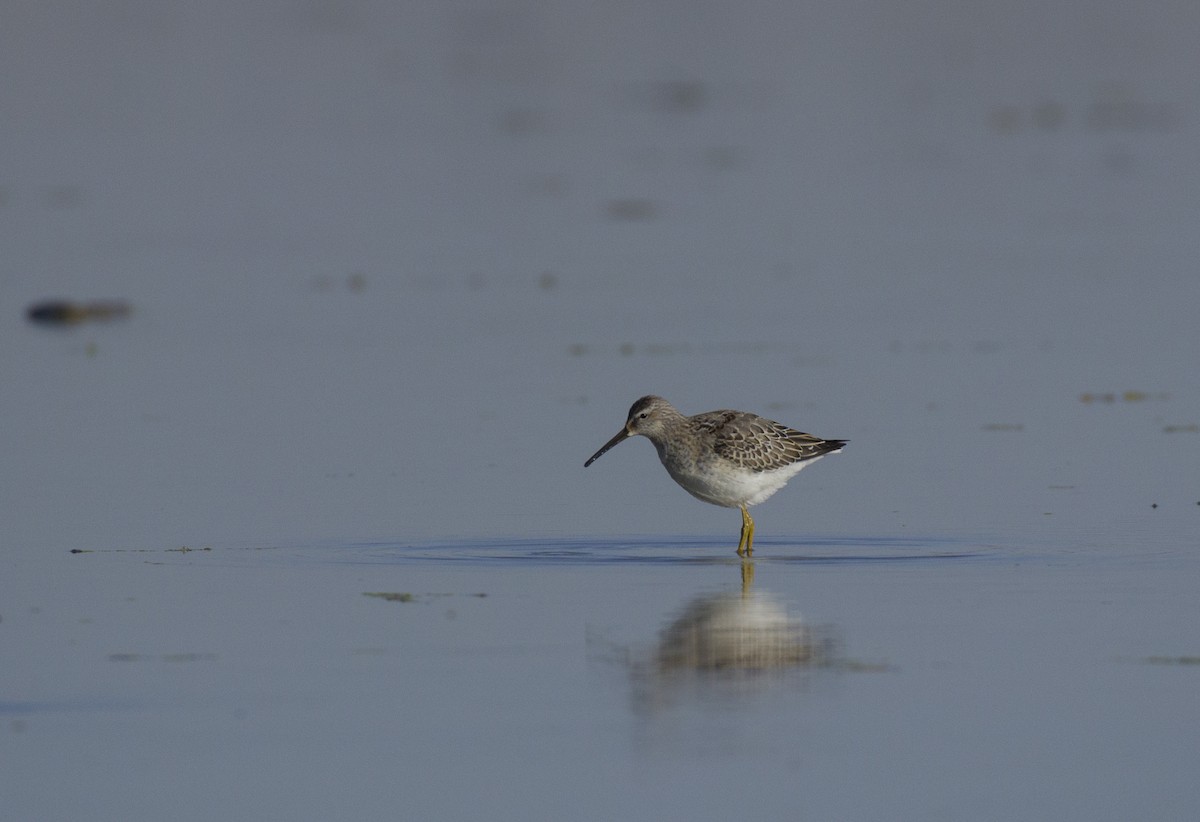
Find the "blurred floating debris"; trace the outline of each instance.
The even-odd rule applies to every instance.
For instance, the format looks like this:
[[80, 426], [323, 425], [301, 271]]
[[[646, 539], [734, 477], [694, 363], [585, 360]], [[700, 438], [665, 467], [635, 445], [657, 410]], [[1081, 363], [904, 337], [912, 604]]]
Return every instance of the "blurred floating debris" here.
[[608, 219], [615, 221], [633, 222], [654, 220], [658, 215], [659, 208], [653, 200], [639, 198], [622, 198], [608, 201], [605, 206], [605, 212]]
[[983, 425], [982, 429], [988, 431], [1018, 432], [1023, 431], [1023, 424], [1017, 423], [989, 423]]
[[559, 278], [557, 274], [551, 271], [545, 271], [538, 277], [538, 287], [544, 291], [550, 291], [555, 289], [559, 284]]
[[[319, 274], [311, 280], [312, 287], [319, 292], [329, 292], [337, 290], [338, 280], [334, 276], [326, 274]], [[355, 293], [363, 291], [366, 287], [366, 275], [361, 272], [352, 272], [344, 277], [344, 286], [346, 290]]]
[[1170, 665], [1189, 666], [1200, 665], [1200, 656], [1189, 655], [1185, 656], [1149, 656], [1142, 659], [1141, 661], [1147, 664], [1158, 665]]
[[713, 104], [713, 88], [702, 79], [682, 79], [648, 82], [635, 82], [619, 84], [618, 90], [625, 98], [627, 105], [636, 108], [670, 116], [689, 116], [702, 111]]
[[407, 603], [414, 602], [416, 598], [413, 594], [406, 592], [364, 592], [364, 596], [379, 598], [391, 602], [400, 602]]
[[151, 553], [166, 552], [181, 553], [185, 554], [198, 551], [203, 552], [210, 552], [214, 549], [208, 546], [200, 548], [193, 548], [186, 546], [181, 546], [177, 548], [159, 549], [70, 549], [69, 553], [75, 554], [96, 553]]
[[381, 599], [390, 602], [412, 603], [417, 602], [426, 602], [430, 600], [460, 596], [472, 598], [486, 598], [488, 594], [481, 592], [464, 595], [449, 593], [435, 593], [415, 594], [408, 592], [363, 592], [364, 596]]
[[1067, 111], [1065, 106], [1055, 101], [1042, 101], [1029, 108], [1027, 118], [1024, 107], [1009, 105], [996, 106], [988, 115], [989, 127], [994, 133], [1011, 134], [1021, 130], [1027, 120], [1031, 127], [1041, 131], [1058, 131], [1067, 121]]
[[1050, 100], [1045, 100], [1030, 107], [1026, 116], [1025, 107], [1015, 106], [996, 106], [988, 115], [988, 128], [998, 134], [1010, 134], [1020, 131], [1027, 119], [1029, 125], [1039, 131], [1059, 131], [1067, 121], [1067, 107], [1060, 103]]
[[129, 304], [119, 301], [99, 301], [87, 303], [79, 303], [58, 299], [38, 302], [28, 307], [25, 315], [30, 322], [45, 325], [74, 325], [89, 321], [108, 321], [127, 318], [133, 311]]
[[1119, 393], [1115, 392], [1094, 393], [1086, 392], [1080, 395], [1080, 401], [1086, 404], [1095, 403], [1140, 402], [1155, 400], [1163, 401], [1171, 399], [1169, 393], [1153, 393], [1137, 390], [1127, 390]]
[[1179, 425], [1166, 425], [1163, 429], [1164, 433], [1200, 433], [1200, 425], [1194, 423], [1189, 424]]
[[743, 153], [739, 148], [732, 146], [715, 146], [704, 149], [702, 155], [704, 165], [710, 168], [723, 171], [733, 169], [742, 164]]
[[1088, 127], [1095, 131], [1146, 132], [1168, 132], [1176, 129], [1179, 124], [1179, 117], [1174, 105], [1140, 99], [1136, 93], [1130, 89], [1115, 85], [1101, 91], [1089, 108], [1087, 118]]
[[1044, 130], [1056, 130], [1062, 126], [1066, 118], [1065, 108], [1062, 104], [1052, 101], [1043, 101], [1034, 107], [1032, 113], [1032, 122], [1038, 128]]
[[1092, 102], [1073, 108], [1052, 99], [1025, 105], [1001, 104], [993, 107], [987, 114], [987, 125], [990, 131], [998, 134], [1009, 135], [1028, 130], [1047, 132], [1061, 131], [1068, 125], [1080, 123], [1089, 130], [1102, 133], [1122, 132], [1126, 133], [1153, 132], [1164, 133], [1177, 130], [1182, 123], [1177, 105], [1167, 102], [1157, 102], [1143, 99], [1132, 89], [1115, 84], [1098, 90]]
[[891, 664], [884, 662], [866, 662], [855, 660], [839, 660], [836, 665], [837, 670], [852, 673], [887, 673], [894, 672], [895, 668]]
[[993, 131], [1002, 134], [1010, 134], [1019, 130], [1022, 121], [1021, 112], [1017, 106], [1003, 105], [994, 108], [989, 112], [988, 119], [989, 128]]
[[691, 114], [704, 109], [709, 103], [710, 93], [704, 82], [697, 80], [676, 80], [653, 84], [651, 96], [654, 109], [670, 114]]

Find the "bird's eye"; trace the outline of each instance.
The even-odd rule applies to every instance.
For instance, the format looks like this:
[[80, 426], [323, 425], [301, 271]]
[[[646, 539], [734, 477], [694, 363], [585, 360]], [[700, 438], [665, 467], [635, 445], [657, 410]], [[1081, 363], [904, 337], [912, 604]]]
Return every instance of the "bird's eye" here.
[[648, 418], [648, 412], [642, 412], [639, 416], [640, 419], [644, 419]]

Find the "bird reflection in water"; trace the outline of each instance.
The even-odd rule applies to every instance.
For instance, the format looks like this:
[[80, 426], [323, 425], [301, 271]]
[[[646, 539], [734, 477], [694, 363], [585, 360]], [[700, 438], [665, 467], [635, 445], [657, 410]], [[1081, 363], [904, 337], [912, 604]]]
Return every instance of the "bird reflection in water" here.
[[653, 714], [696, 699], [706, 703], [711, 700], [739, 702], [790, 675], [835, 666], [837, 646], [831, 626], [809, 625], [772, 594], [753, 590], [755, 565], [748, 557], [741, 562], [741, 591], [703, 594], [688, 601], [661, 631], [655, 644], [643, 650], [616, 645], [594, 636], [590, 640], [595, 657], [618, 662], [629, 669], [635, 714]]
[[705, 671], [756, 671], [821, 663], [828, 660], [831, 642], [828, 638], [822, 639], [803, 620], [792, 614], [775, 598], [768, 594], [753, 591], [754, 563], [751, 559], [741, 562], [742, 592], [701, 595], [690, 601], [676, 618], [663, 629], [654, 657], [655, 666], [659, 672], [687, 669]]

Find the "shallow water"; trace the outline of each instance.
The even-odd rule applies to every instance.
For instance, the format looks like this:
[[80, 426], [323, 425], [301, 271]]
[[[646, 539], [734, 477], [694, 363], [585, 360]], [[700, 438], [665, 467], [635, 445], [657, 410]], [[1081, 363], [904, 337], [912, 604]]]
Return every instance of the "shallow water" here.
[[[396, 809], [415, 815], [527, 818], [531, 807], [576, 818], [653, 818], [683, 803], [714, 817], [752, 799], [757, 813], [876, 818], [955, 814], [974, 808], [985, 818], [1185, 816], [1192, 800], [1195, 693], [1193, 580], [1178, 574], [1179, 562], [1068, 563], [1022, 546], [845, 537], [806, 544], [764, 541], [751, 572], [711, 541], [660, 539], [474, 542], [66, 554], [50, 559], [54, 588], [6, 598], [10, 693], [38, 695], [3, 703], [9, 807], [18, 819], [52, 808], [60, 815], [204, 818], [221, 811], [313, 818]], [[717, 601], [748, 612], [736, 627], [738, 641], [758, 647], [783, 625], [807, 631], [802, 653], [691, 659], [677, 648], [681, 619], [698, 642], [717, 630], [696, 615]], [[58, 774], [52, 800], [42, 791], [48, 773]]]
[[[214, 2], [179, 10], [113, 3], [86, 19], [46, 5], [23, 7], [0, 31], [8, 151], [0, 162], [0, 443], [0, 815], [6, 819], [437, 818], [1179, 819], [1195, 809], [1200, 557], [1200, 303], [1194, 57], [1200, 14], [1192, 4], [1096, 7], [1097, 25], [1061, 29], [1061, 5], [992, 13], [948, 3], [898, 15], [888, 6], [591, 9], [486, 5], [304, 4], [272, 11]], [[737, 559], [738, 512], [700, 504], [670, 482], [649, 445], [637, 439], [582, 467], [649, 391], [690, 413], [736, 406], [848, 444], [757, 508], [754, 562]], [[70, 325], [31, 324], [26, 308], [68, 300]]]

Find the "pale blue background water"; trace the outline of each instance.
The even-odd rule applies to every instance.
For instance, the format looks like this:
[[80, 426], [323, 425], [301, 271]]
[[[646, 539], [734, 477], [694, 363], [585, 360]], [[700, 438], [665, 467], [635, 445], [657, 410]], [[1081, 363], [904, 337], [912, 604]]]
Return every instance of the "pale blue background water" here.
[[[1190, 4], [658, 5], [294, 3], [120, 4], [10, 3], [0, 15], [0, 240], [0, 570], [0, 798], [6, 818], [504, 818], [1177, 819], [1196, 807], [1200, 493], [1197, 63], [1200, 11]], [[670, 483], [646, 442], [627, 443], [584, 472], [582, 461], [617, 430], [631, 401], [653, 390], [690, 413], [733, 405], [851, 444], [759, 508], [755, 590], [834, 632], [840, 664], [740, 676], [684, 676], [647, 710], [643, 674], [661, 629], [700, 595], [740, 589], [736, 512], [701, 505]], [[128, 299], [129, 320], [53, 331], [25, 323], [25, 306], [46, 297]], [[412, 603], [362, 596], [368, 592], [413, 593]]]

